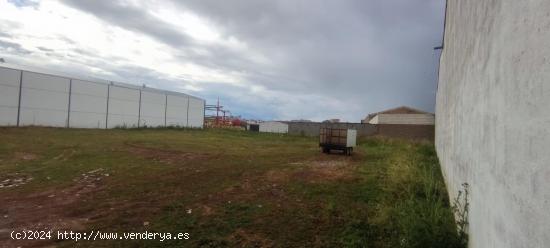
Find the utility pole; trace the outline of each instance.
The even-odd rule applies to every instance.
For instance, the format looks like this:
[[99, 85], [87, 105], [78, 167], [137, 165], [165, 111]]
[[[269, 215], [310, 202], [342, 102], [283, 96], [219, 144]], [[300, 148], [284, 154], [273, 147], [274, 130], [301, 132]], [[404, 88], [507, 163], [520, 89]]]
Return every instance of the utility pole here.
[[[212, 114], [207, 115], [205, 114], [205, 119], [209, 120], [210, 125], [211, 125], [218, 128], [223, 127], [229, 125], [229, 120], [231, 120], [232, 116], [231, 111], [229, 110], [224, 109], [224, 106], [220, 105], [220, 101], [218, 96], [218, 98], [216, 104], [205, 104], [205, 113], [208, 111], [208, 112]], [[215, 110], [215, 115], [214, 113]]]
[[220, 109], [219, 100], [219, 96], [217, 99], [216, 115], [215, 123], [217, 127], [219, 124], [219, 113]]

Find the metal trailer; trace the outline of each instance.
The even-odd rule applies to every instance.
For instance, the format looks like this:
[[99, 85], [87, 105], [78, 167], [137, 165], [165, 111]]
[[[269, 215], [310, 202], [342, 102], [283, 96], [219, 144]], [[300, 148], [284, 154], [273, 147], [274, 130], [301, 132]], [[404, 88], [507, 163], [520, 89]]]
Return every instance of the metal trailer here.
[[352, 129], [337, 128], [333, 128], [321, 127], [320, 130], [320, 140], [319, 145], [322, 149], [322, 153], [330, 153], [330, 150], [342, 150], [344, 154], [351, 155], [356, 144], [357, 131]]

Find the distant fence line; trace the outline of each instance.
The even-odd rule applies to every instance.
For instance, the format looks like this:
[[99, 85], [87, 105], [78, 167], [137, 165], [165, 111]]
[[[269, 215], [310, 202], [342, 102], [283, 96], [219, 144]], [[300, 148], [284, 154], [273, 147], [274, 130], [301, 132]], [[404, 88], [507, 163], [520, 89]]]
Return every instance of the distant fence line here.
[[148, 127], [177, 126], [203, 128], [205, 100], [185, 94], [113, 82], [106, 83], [73, 78], [0, 66], [0, 126], [27, 126], [32, 125], [43, 126], [85, 128]]
[[330, 123], [308, 122], [288, 122], [288, 133], [294, 135], [317, 136], [319, 135], [319, 131], [321, 127], [327, 127], [340, 128], [353, 129], [357, 130], [358, 136], [376, 136], [376, 135], [395, 138], [400, 138], [422, 140], [427, 140], [434, 141], [434, 125], [421, 125], [399, 124], [379, 124], [357, 123]]

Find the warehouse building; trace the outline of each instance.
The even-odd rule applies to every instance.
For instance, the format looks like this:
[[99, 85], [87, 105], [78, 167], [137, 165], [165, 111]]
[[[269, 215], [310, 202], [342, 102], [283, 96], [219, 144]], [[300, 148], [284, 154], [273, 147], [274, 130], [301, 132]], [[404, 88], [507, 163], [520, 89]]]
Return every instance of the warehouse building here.
[[259, 132], [279, 133], [288, 133], [288, 124], [284, 122], [274, 121], [267, 121], [259, 123]]
[[171, 126], [203, 128], [205, 100], [190, 95], [174, 92], [91, 78], [87, 79], [61, 75], [34, 68], [30, 69], [21, 66], [0, 64], [0, 126], [39, 126], [85, 128], [145, 127], [160, 127]]
[[426, 112], [409, 107], [402, 106], [395, 108], [379, 112], [370, 114], [362, 121], [362, 123], [377, 124], [390, 124], [413, 125], [434, 125], [435, 121], [435, 114]]

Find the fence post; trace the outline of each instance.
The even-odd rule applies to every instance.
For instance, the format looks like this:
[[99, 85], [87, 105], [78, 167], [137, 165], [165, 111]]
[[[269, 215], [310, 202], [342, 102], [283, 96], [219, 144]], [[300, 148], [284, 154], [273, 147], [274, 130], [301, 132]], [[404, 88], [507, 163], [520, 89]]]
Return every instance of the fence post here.
[[66, 127], [69, 128], [70, 126], [70, 116], [71, 106], [72, 90], [72, 79], [70, 79], [69, 83], [68, 106], [67, 120]]
[[18, 105], [17, 118], [17, 122], [16, 126], [19, 127], [20, 125], [20, 118], [21, 102], [22, 90], [23, 74], [23, 70], [21, 70], [20, 73], [20, 77], [19, 84], [20, 82], [19, 88]]
[[167, 95], [165, 92], [165, 114], [164, 123], [164, 127], [167, 127]]
[[108, 128], [108, 124], [109, 108], [110, 91], [110, 87], [112, 83], [113, 82], [109, 82], [108, 86], [107, 95], [106, 113], [105, 128], [106, 129]]
[[190, 98], [191, 97], [187, 96], [188, 99], [187, 104], [186, 120], [186, 127], [189, 127], [189, 110]]
[[139, 93], [139, 100], [138, 115], [138, 122], [137, 127], [140, 128], [141, 111], [141, 107], [142, 95], [142, 91], [140, 88]]

